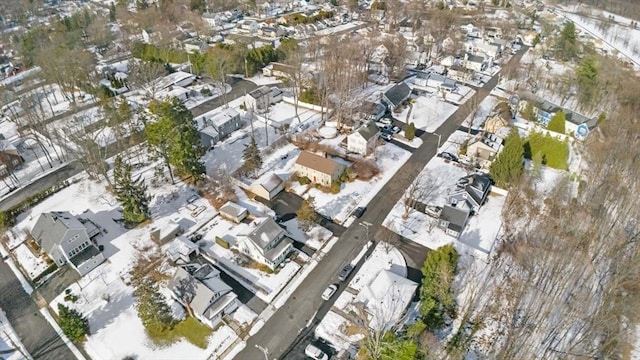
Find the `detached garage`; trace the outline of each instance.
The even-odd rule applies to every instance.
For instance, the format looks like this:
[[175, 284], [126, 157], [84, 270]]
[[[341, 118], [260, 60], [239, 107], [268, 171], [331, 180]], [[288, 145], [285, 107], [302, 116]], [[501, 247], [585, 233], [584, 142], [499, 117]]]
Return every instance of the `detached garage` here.
[[278, 175], [274, 174], [270, 174], [260, 178], [250, 186], [250, 191], [257, 196], [266, 200], [271, 200], [279, 193], [284, 189], [284, 182]]

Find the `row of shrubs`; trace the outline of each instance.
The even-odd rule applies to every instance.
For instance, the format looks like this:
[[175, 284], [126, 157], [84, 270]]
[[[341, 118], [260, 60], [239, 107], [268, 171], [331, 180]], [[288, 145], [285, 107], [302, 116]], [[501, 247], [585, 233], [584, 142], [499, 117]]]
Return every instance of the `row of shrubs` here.
[[64, 181], [36, 194], [29, 197], [17, 205], [5, 211], [0, 212], [0, 226], [3, 230], [8, 227], [13, 226], [18, 215], [41, 202], [52, 195], [71, 185], [70, 181], [66, 180]]

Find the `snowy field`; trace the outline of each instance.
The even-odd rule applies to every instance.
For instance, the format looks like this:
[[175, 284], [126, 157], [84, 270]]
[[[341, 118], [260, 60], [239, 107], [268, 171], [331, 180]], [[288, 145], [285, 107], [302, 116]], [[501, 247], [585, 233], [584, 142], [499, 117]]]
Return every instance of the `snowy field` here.
[[332, 232], [324, 227], [317, 225], [313, 225], [309, 230], [305, 231], [301, 229], [296, 218], [292, 219], [282, 223], [281, 225], [285, 227], [290, 236], [294, 241], [302, 243], [315, 250], [320, 249], [325, 242], [332, 237]]
[[377, 148], [375, 152], [378, 157], [376, 162], [381, 171], [381, 173], [372, 179], [367, 181], [355, 180], [355, 181], [341, 184], [341, 191], [337, 194], [326, 193], [314, 187], [300, 185], [296, 182], [292, 188], [297, 194], [305, 198], [314, 197], [314, 205], [317, 212], [340, 223], [345, 222], [356, 207], [361, 206], [366, 206], [368, 203], [405, 162], [409, 159], [411, 153], [390, 143], [386, 143]]
[[[415, 97], [415, 103], [412, 104], [413, 109], [406, 108], [403, 112], [393, 116], [401, 122], [409, 123], [413, 122], [416, 128], [429, 132], [434, 132], [439, 126], [443, 124], [446, 120], [458, 107], [441, 100], [435, 95], [427, 95], [423, 96]], [[407, 119], [408, 111], [411, 111], [408, 122]]]

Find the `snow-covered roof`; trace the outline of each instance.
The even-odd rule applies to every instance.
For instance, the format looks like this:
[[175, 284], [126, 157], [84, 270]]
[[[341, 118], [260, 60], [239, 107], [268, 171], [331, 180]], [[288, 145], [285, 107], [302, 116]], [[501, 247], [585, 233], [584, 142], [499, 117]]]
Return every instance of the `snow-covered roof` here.
[[173, 261], [175, 261], [181, 257], [187, 257], [193, 252], [198, 250], [198, 246], [194, 243], [188, 240], [182, 236], [180, 236], [170, 242], [165, 251], [168, 257]]
[[377, 330], [386, 331], [399, 322], [405, 310], [410, 303], [417, 288], [418, 284], [408, 279], [398, 275], [388, 270], [381, 270], [371, 283], [362, 289], [356, 298], [354, 302], [364, 304], [366, 310], [369, 316], [369, 328]]

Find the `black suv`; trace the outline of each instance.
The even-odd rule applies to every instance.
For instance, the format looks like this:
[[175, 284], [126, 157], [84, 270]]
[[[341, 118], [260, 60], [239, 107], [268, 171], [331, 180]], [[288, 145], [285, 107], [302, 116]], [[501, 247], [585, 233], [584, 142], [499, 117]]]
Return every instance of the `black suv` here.
[[339, 280], [341, 281], [345, 281], [351, 273], [353, 270], [353, 268], [351, 264], [348, 264], [343, 267], [338, 276]]

